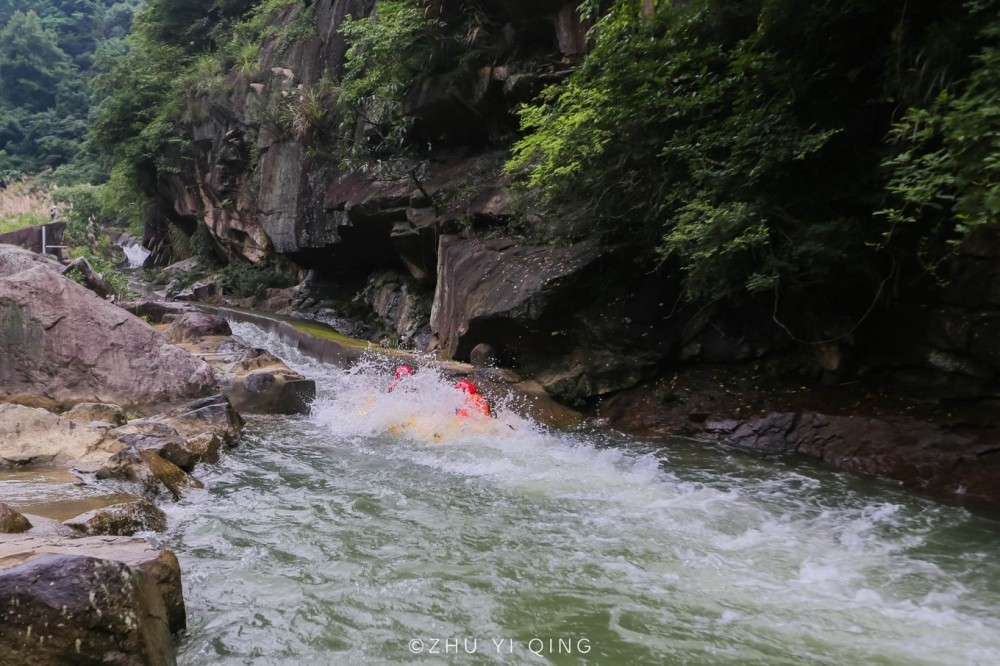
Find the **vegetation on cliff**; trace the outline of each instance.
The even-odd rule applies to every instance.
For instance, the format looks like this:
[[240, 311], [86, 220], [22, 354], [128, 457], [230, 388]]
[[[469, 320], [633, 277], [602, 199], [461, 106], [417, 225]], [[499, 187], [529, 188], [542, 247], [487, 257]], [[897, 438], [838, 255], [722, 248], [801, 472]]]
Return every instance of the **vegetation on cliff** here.
[[[997, 155], [1000, 150], [999, 22], [997, 0], [794, 3], [789, 0], [703, 0], [653, 4], [626, 0], [583, 5], [592, 22], [589, 51], [574, 72], [521, 108], [518, 137], [489, 132], [487, 141], [513, 143], [508, 171], [526, 191], [534, 236], [556, 242], [594, 236], [633, 246], [646, 269], [680, 281], [688, 300], [738, 302], [761, 296], [768, 302], [801, 302], [833, 294], [853, 303], [845, 309], [859, 316], [883, 293], [887, 281], [930, 273], [969, 228], [997, 222], [1000, 200]], [[94, 63], [110, 63], [95, 79], [90, 144], [111, 166], [109, 184], [85, 195], [81, 208], [139, 223], [158, 194], [158, 178], [182, 170], [194, 148], [185, 129], [226, 96], [266, 79], [281, 52], [316, 38], [316, 4], [281, 0], [146, 0], [127, 38], [92, 46], [118, 28], [92, 28], [90, 48], [116, 57], [104, 60], [60, 38], [51, 12], [0, 12], [18, 38], [0, 49], [5, 108], [52, 116]], [[504, 10], [412, 0], [379, 0], [370, 16], [347, 16], [337, 29], [346, 42], [341, 63], [323, 62], [316, 76], [279, 94], [262, 95], [246, 125], [307, 146], [311, 158], [349, 157], [348, 166], [426, 152], [428, 140], [413, 128], [422, 119], [418, 98], [433, 86], [471, 80], [483, 67], [528, 72], [544, 69], [514, 42], [536, 32], [506, 29]], [[2, 64], [25, 39], [46, 55], [30, 77], [14, 76]], [[101, 17], [122, 15], [121, 3], [90, 1]], [[34, 90], [27, 82], [63, 81]]]
[[1000, 27], [996, 2], [864, 2], [803, 4], [781, 0], [662, 3], [648, 16], [634, 2], [619, 2], [596, 22], [594, 51], [564, 85], [549, 88], [537, 103], [521, 109], [523, 134], [507, 168], [544, 193], [551, 214], [569, 221], [571, 235], [599, 234], [650, 249], [646, 261], [679, 274], [691, 299], [746, 298], [748, 292], [798, 292], [866, 283], [873, 292], [888, 272], [920, 247], [933, 263], [967, 227], [997, 222], [1000, 113], [996, 41]]

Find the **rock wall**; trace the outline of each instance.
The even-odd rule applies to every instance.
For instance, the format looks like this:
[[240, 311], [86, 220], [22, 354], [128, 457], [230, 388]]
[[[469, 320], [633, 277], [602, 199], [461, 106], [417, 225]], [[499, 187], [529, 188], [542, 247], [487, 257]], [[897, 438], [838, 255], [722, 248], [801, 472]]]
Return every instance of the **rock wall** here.
[[[686, 364], [758, 364], [782, 356], [787, 376], [810, 385], [876, 380], [909, 395], [937, 400], [981, 398], [998, 395], [1000, 303], [1000, 259], [995, 231], [980, 232], [963, 245], [940, 274], [950, 281], [942, 288], [926, 278], [899, 287], [869, 314], [835, 326], [830, 323], [848, 317], [832, 306], [822, 322], [801, 321], [802, 304], [787, 303], [776, 311], [769, 297], [735, 309], [717, 304], [682, 305], [676, 285], [659, 273], [645, 275], [621, 249], [579, 244], [563, 247], [536, 246], [509, 237], [513, 209], [502, 167], [516, 125], [512, 110], [547, 85], [562, 81], [587, 49], [586, 28], [573, 3], [551, 0], [539, 3], [498, 0], [480, 6], [518, 61], [498, 59], [491, 67], [425, 74], [417, 79], [404, 105], [416, 120], [409, 139], [422, 155], [397, 173], [342, 172], [328, 137], [284, 131], [272, 120], [273, 109], [293, 103], [323, 79], [340, 80], [347, 46], [338, 28], [346, 15], [369, 16], [374, 0], [319, 0], [310, 6], [290, 5], [277, 19], [279, 29], [309, 10], [315, 31], [307, 37], [264, 46], [258, 75], [229, 75], [225, 90], [203, 95], [185, 117], [181, 130], [193, 142], [195, 158], [157, 180], [162, 218], [147, 230], [147, 244], [158, 247], [157, 263], [168, 261], [164, 220], [188, 232], [203, 223], [219, 253], [256, 262], [277, 254], [333, 283], [370, 285], [364, 300], [402, 341], [436, 344], [458, 360], [470, 360], [473, 348], [485, 344], [483, 357], [521, 370], [562, 401], [578, 406], [642, 383]], [[337, 124], [332, 98], [327, 101], [330, 123]], [[313, 301], [326, 302], [328, 294], [316, 293]], [[433, 298], [429, 323], [425, 305]]]
[[[299, 19], [299, 14], [307, 11], [316, 33], [287, 43], [275, 37], [262, 49], [258, 75], [229, 74], [226, 89], [200, 96], [185, 117], [180, 130], [194, 145], [194, 160], [175, 154], [178, 170], [157, 176], [158, 212], [150, 222], [144, 245], [154, 251], [153, 264], [163, 266], [170, 262], [170, 244], [165, 242], [166, 220], [190, 234], [198, 223], [206, 224], [219, 252], [257, 262], [273, 252], [289, 255], [305, 267], [326, 266], [331, 258], [349, 263], [361, 253], [377, 252], [394, 230], [393, 223], [410, 220], [405, 214], [396, 216], [386, 229], [352, 228], [371, 226], [363, 209], [352, 213], [347, 207], [366, 203], [330, 195], [340, 176], [336, 147], [328, 139], [307, 132], [298, 136], [275, 123], [275, 112], [294, 103], [323, 80], [340, 81], [348, 46], [339, 28], [345, 16], [366, 17], [373, 12], [374, 0], [320, 0], [302, 5], [290, 5], [277, 19], [278, 29]], [[418, 119], [411, 138], [416, 143], [431, 142], [441, 147], [490, 150], [496, 133], [509, 133], [516, 127], [512, 109], [570, 71], [565, 64], [540, 71], [517, 71], [500, 63], [485, 69], [447, 76], [429, 75], [419, 81], [407, 103], [407, 111]], [[575, 19], [575, 4], [552, 0], [526, 8], [514, 3], [493, 3], [480, 8], [516, 42], [520, 37], [521, 57], [538, 48], [548, 56], [560, 46], [572, 55], [585, 47], [585, 26]], [[379, 184], [368, 192], [374, 199], [384, 198], [397, 189], [392, 182]], [[337, 125], [333, 97], [326, 100], [329, 125]], [[419, 194], [411, 199], [415, 209], [432, 208]], [[454, 154], [442, 157], [453, 167], [456, 161]], [[455, 10], [443, 2], [438, 11]], [[387, 257], [375, 257], [384, 265]]]

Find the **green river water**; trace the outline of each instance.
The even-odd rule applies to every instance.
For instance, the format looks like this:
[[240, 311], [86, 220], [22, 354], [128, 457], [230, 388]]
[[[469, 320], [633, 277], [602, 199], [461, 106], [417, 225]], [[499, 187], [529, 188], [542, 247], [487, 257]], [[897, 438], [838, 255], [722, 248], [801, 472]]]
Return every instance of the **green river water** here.
[[374, 360], [347, 371], [315, 363], [249, 325], [235, 324], [235, 332], [283, 357], [293, 367], [317, 381], [319, 395], [310, 416], [249, 418], [244, 444], [216, 465], [198, 469], [206, 488], [167, 508], [172, 528], [155, 539], [178, 552], [183, 568], [190, 630], [181, 647], [180, 664], [489, 664], [1000, 664], [1000, 522], [881, 483], [802, 464], [763, 460], [680, 440], [661, 447], [604, 433], [548, 431], [517, 415], [517, 405], [499, 405], [499, 419], [463, 426], [452, 415], [458, 397], [448, 382], [427, 369], [412, 378], [410, 389], [383, 393], [390, 369]]

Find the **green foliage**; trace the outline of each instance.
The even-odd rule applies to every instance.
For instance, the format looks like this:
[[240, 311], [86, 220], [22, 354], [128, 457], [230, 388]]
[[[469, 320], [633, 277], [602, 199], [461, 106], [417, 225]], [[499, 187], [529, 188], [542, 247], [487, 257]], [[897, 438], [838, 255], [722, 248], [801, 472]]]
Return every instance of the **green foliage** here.
[[178, 227], [171, 225], [168, 229], [168, 238], [170, 243], [172, 259], [176, 261], [183, 260], [189, 258], [193, 255], [193, 250], [191, 238]]
[[166, 146], [179, 143], [180, 139], [174, 130], [174, 124], [180, 115], [180, 98], [177, 86], [179, 73], [191, 59], [180, 47], [153, 43], [136, 38], [130, 40], [129, 52], [108, 65], [109, 69], [96, 77], [93, 86], [100, 100], [94, 112], [90, 129], [92, 145], [119, 163], [123, 163], [133, 168], [142, 165], [153, 166], [160, 163]]
[[127, 32], [137, 0], [118, 2], [111, 0], [8, 0], [0, 4], [0, 177], [16, 178], [23, 174], [38, 174], [48, 169], [58, 169], [60, 173], [51, 177], [50, 182], [60, 183], [98, 181], [104, 177], [100, 166], [85, 153], [83, 143], [91, 101], [87, 80], [92, 70], [94, 52], [121, 38]]
[[[115, 270], [112, 262], [98, 254], [88, 253], [83, 255], [97, 274], [101, 276], [109, 285], [114, 296], [119, 300], [132, 300], [136, 298], [136, 294], [130, 288], [128, 276]], [[84, 285], [83, 275], [75, 268], [66, 273], [66, 277]]]
[[43, 215], [36, 213], [28, 212], [30, 213], [22, 213], [7, 217], [0, 217], [0, 233], [4, 233], [21, 229], [31, 226], [47, 224], [50, 220]]
[[[345, 70], [338, 102], [344, 117], [343, 134], [351, 135], [358, 121], [375, 132], [375, 151], [397, 150], [402, 144], [413, 120], [403, 113], [404, 100], [418, 74], [431, 70], [434, 59], [446, 37], [440, 33], [445, 23], [429, 15], [429, 9], [410, 0], [383, 0], [377, 4], [376, 13], [369, 17], [358, 19], [347, 16], [339, 29], [350, 44], [346, 56]], [[368, 151], [373, 147], [364, 143], [352, 146], [354, 150]]]
[[884, 167], [889, 175], [888, 190], [893, 195], [892, 206], [883, 211], [891, 226], [889, 233], [899, 224], [929, 226], [948, 239], [955, 240], [970, 229], [980, 226], [1000, 223], [1000, 19], [995, 16], [982, 29], [979, 42], [984, 45], [975, 59], [975, 68], [967, 80], [953, 90], [942, 90], [929, 105], [911, 107], [900, 122], [891, 127], [890, 139], [899, 152], [885, 160]]
[[190, 238], [190, 256], [196, 257], [203, 266], [212, 266], [218, 263], [218, 257], [216, 251], [215, 244], [207, 227], [203, 224], [198, 224], [194, 232]]
[[67, 221], [64, 239], [68, 245], [82, 247], [91, 245], [96, 238], [96, 226], [103, 217], [104, 212], [99, 195], [99, 186], [84, 184], [79, 184], [74, 186], [57, 188], [52, 192], [52, 199], [59, 207], [62, 215]]
[[56, 35], [51, 31], [43, 29], [38, 15], [31, 11], [26, 13], [15, 12], [0, 32], [0, 91], [7, 105], [37, 111], [47, 110], [55, 106], [57, 89], [61, 80], [69, 77], [71, 65], [68, 56], [59, 48]]
[[[595, 48], [576, 72], [520, 111], [523, 136], [515, 146], [506, 171], [545, 196], [549, 235], [576, 238], [597, 233], [609, 240], [634, 244], [647, 266], [679, 272], [690, 299], [737, 299], [761, 291], [804, 293], [832, 283], [877, 286], [881, 229], [870, 220], [885, 192], [879, 167], [894, 99], [915, 101], [954, 82], [964, 70], [962, 38], [974, 20], [959, 7], [942, 7], [930, 0], [801, 4], [788, 0], [698, 0], [688, 3], [659, 3], [652, 16], [641, 15], [635, 2], [621, 0], [595, 22]], [[911, 113], [893, 135], [926, 146], [926, 140], [951, 142], [948, 154], [929, 150], [889, 160], [897, 175], [891, 188], [915, 214], [934, 197], [952, 196], [949, 182], [914, 181], [914, 168], [929, 176], [953, 173], [955, 162], [967, 165], [967, 182], [979, 177], [962, 206], [963, 219], [983, 219], [996, 192], [981, 183], [996, 154], [997, 64], [984, 55], [975, 99], [945, 97], [921, 115]]]
[[221, 275], [220, 283], [226, 295], [233, 298], [245, 298], [253, 296], [263, 296], [263, 289], [289, 287], [295, 284], [295, 280], [274, 263], [252, 263], [244, 261], [234, 260], [225, 268]]

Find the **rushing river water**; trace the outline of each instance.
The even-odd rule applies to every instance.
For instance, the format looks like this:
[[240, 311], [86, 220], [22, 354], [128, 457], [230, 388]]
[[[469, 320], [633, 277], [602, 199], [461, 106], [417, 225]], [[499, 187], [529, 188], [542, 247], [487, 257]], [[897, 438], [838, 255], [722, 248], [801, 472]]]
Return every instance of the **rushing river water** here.
[[659, 448], [605, 434], [547, 432], [501, 405], [498, 419], [462, 426], [452, 414], [458, 397], [448, 382], [427, 369], [410, 378], [410, 389], [384, 393], [390, 369], [372, 361], [347, 372], [311, 361], [247, 324], [233, 327], [255, 345], [266, 346], [317, 383], [318, 397], [310, 417], [249, 418], [244, 445], [216, 465], [198, 470], [207, 487], [168, 509], [173, 527], [159, 539], [178, 553], [183, 567], [190, 634], [181, 647], [181, 664], [534, 663], [577, 664], [999, 664], [1000, 660], [1000, 523], [882, 484], [820, 469], [729, 454], [680, 441]]

